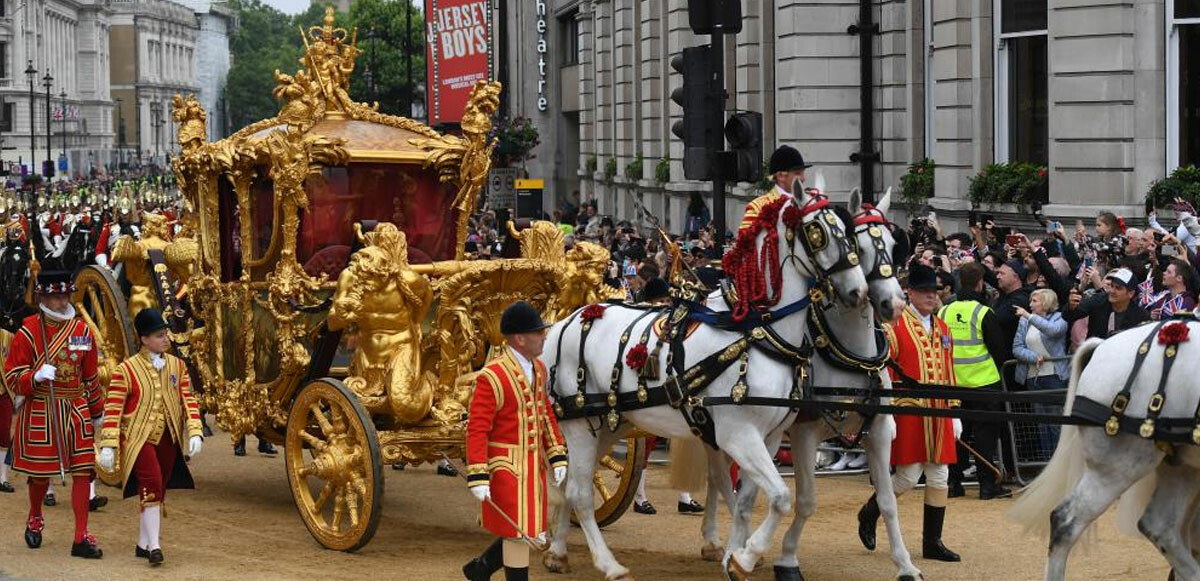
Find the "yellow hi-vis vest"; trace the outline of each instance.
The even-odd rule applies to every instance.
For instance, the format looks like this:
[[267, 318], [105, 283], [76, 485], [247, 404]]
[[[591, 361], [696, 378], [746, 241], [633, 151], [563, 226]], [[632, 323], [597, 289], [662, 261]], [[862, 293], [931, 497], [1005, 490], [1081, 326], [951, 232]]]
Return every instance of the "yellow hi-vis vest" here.
[[958, 300], [942, 308], [938, 315], [946, 324], [953, 340], [953, 361], [958, 387], [982, 387], [998, 383], [1001, 379], [996, 365], [988, 351], [982, 336], [982, 320], [991, 309], [975, 300]]

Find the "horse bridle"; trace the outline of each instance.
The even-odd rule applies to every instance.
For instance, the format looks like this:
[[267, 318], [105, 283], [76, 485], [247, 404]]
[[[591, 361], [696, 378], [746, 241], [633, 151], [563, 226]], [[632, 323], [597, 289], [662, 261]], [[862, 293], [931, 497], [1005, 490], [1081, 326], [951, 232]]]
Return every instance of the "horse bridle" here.
[[[788, 228], [788, 255], [784, 262], [795, 260], [815, 282], [813, 288], [831, 290], [830, 277], [835, 274], [859, 267], [859, 258], [854, 241], [847, 237], [836, 213], [830, 208], [827, 196], [818, 193], [812, 195], [801, 207], [794, 196], [790, 202], [800, 210], [801, 222], [797, 227], [799, 234]], [[822, 267], [817, 259], [817, 254], [825, 250], [830, 244], [831, 238], [838, 251], [837, 260], [828, 268]], [[799, 238], [802, 248], [811, 261], [812, 269], [795, 255], [795, 238]]]
[[857, 235], [865, 230], [868, 234], [875, 252], [874, 261], [866, 274], [867, 282], [892, 278], [896, 275], [891, 255], [887, 250], [887, 245], [883, 235], [883, 228], [890, 228], [891, 224], [883, 213], [869, 204], [864, 204], [862, 210], [854, 216], [855, 237], [853, 238], [854, 244], [858, 244]]

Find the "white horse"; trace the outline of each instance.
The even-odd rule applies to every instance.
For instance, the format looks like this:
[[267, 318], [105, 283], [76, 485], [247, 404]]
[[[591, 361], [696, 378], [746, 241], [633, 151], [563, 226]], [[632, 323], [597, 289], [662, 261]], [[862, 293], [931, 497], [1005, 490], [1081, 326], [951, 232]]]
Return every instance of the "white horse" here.
[[[1046, 580], [1063, 580], [1070, 550], [1087, 529], [1114, 501], [1138, 482], [1135, 493], [1144, 496], [1152, 494], [1144, 510], [1119, 510], [1137, 520], [1136, 527], [1162, 552], [1180, 579], [1200, 580], [1200, 567], [1191, 552], [1189, 538], [1197, 505], [1200, 500], [1200, 448], [1187, 444], [1174, 446], [1171, 459], [1154, 440], [1123, 432], [1110, 437], [1103, 426], [1066, 426], [1062, 428], [1059, 443], [1049, 464], [1008, 511], [1008, 516], [1033, 531], [1050, 533], [1050, 547], [1045, 573]], [[1169, 348], [1154, 337], [1158, 324], [1124, 331], [1106, 340], [1088, 340], [1074, 356], [1064, 415], [1097, 407], [1080, 401], [1082, 397], [1100, 404], [1103, 416], [1134, 370], [1135, 359], [1144, 341], [1150, 341], [1145, 361], [1132, 382], [1125, 414], [1141, 423], [1159, 384], [1164, 366], [1164, 351]], [[1200, 393], [1196, 379], [1200, 374], [1200, 352], [1194, 344], [1200, 332], [1200, 322], [1186, 322], [1193, 340], [1177, 344], [1178, 351], [1169, 376], [1160, 418], [1186, 419], [1195, 417]]]
[[[891, 389], [891, 380], [886, 371], [871, 371], [887, 353], [887, 345], [878, 343], [876, 317], [881, 321], [890, 321], [900, 314], [906, 303], [904, 292], [890, 263], [895, 242], [886, 219], [890, 201], [890, 189], [875, 208], [862, 206], [859, 191], [854, 189], [848, 206], [852, 214], [862, 268], [868, 280], [870, 302], [862, 307], [831, 306], [825, 311], [826, 333], [849, 365], [836, 365], [820, 353], [812, 359], [811, 372], [813, 386]], [[815, 458], [819, 442], [839, 435], [830, 423], [802, 415], [788, 428], [795, 474], [795, 518], [784, 538], [782, 554], [774, 567], [776, 580], [801, 580], [797, 550], [803, 526], [816, 509]], [[870, 472], [876, 488], [876, 499], [887, 528], [893, 560], [899, 570], [896, 577], [905, 581], [921, 579], [921, 571], [914, 565], [903, 541], [890, 474], [890, 451], [897, 430], [892, 415], [879, 414], [874, 416], [865, 442]], [[746, 482], [740, 494], [730, 544], [736, 544], [745, 534], [757, 491], [754, 483]], [[879, 402], [886, 406], [891, 400], [882, 397]], [[729, 481], [726, 471], [721, 473], [721, 480]]]
[[[781, 306], [777, 313], [793, 308], [793, 315], [770, 317], [753, 335], [757, 340], [766, 330], [785, 348], [803, 345], [807, 335], [805, 311], [813, 279], [831, 283], [838, 300], [853, 306], [867, 302], [868, 284], [851, 251], [842, 221], [826, 205], [824, 196], [806, 197], [798, 181], [795, 190], [803, 199], [788, 198], [766, 214], [778, 213], [753, 242], [753, 260], [763, 268], [770, 301]], [[595, 426], [586, 418], [560, 421], [571, 459], [564, 502], [559, 508], [556, 530], [545, 563], [551, 571], [567, 571], [566, 540], [570, 525], [567, 511], [573, 509], [586, 538], [596, 567], [610, 580], [633, 579], [627, 568], [618, 563], [605, 543], [594, 517], [592, 481], [599, 455], [634, 427], [673, 440], [696, 438], [680, 410], [664, 405], [623, 412], [617, 431]], [[776, 447], [793, 415], [791, 408], [725, 405], [707, 408], [719, 448], [740, 464], [744, 474], [767, 492], [770, 507], [766, 519], [744, 545], [733, 552], [728, 566], [737, 576], [753, 570], [785, 514], [792, 509], [787, 486], [775, 469], [769, 449]], [[616, 339], [626, 332], [636, 339], [654, 317], [648, 317], [631, 326], [644, 312], [620, 306], [609, 306], [601, 318], [593, 319], [584, 354], [579, 353], [581, 325], [575, 316], [555, 325], [549, 333], [546, 363], [558, 372], [554, 390], [559, 398], [575, 398], [581, 391], [602, 395], [610, 392], [611, 371], [626, 360]], [[729, 366], [693, 396], [736, 396], [741, 365], [746, 366], [745, 386], [752, 397], [788, 398], [792, 391], [797, 369], [755, 343], [742, 363]], [[705, 324], [686, 337], [683, 368], [689, 368], [751, 334], [727, 331]], [[638, 392], [637, 373], [626, 371], [619, 380], [618, 393]], [[708, 307], [732, 310], [718, 291], [708, 298]], [[579, 386], [575, 373], [582, 363], [586, 369], [585, 385]], [[671, 366], [665, 348], [658, 362], [663, 371]], [[789, 232], [788, 220], [800, 222]]]

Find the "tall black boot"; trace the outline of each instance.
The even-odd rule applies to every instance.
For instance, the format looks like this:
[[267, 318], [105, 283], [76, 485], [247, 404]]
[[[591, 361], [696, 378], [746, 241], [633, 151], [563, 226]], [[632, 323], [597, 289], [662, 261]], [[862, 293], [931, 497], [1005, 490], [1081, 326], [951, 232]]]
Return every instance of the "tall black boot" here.
[[478, 557], [472, 560], [462, 567], [462, 571], [466, 579], [473, 581], [488, 581], [494, 573], [498, 571], [502, 566], [503, 560], [502, 539], [497, 539], [487, 550]]
[[925, 503], [924, 508], [923, 539], [923, 558], [948, 562], [961, 562], [961, 557], [944, 546], [942, 542], [942, 534], [946, 508], [932, 506]]
[[872, 495], [860, 510], [858, 516], [859, 527], [858, 532], [861, 543], [868, 550], [873, 551], [876, 547], [876, 530], [877, 522], [880, 516], [880, 511], [876, 500], [876, 496]]
[[528, 581], [528, 567], [517, 568], [513, 567], [504, 567], [505, 571], [505, 577], [506, 581]]

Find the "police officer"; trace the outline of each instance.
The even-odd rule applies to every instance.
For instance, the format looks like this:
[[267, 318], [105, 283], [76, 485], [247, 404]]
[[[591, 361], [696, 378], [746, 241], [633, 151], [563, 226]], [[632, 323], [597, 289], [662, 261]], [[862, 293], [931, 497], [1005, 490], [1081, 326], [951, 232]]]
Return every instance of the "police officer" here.
[[[984, 267], [977, 263], [967, 263], [959, 269], [961, 289], [955, 301], [940, 310], [939, 316], [946, 324], [952, 337], [954, 370], [957, 386], [983, 390], [1000, 391], [1001, 377], [998, 366], [1007, 350], [1006, 343], [1011, 344], [1011, 338], [1007, 341], [996, 314], [983, 301]], [[995, 457], [1003, 424], [998, 422], [966, 421], [964, 425], [965, 434], [974, 434], [974, 443], [979, 454], [989, 460]], [[979, 494], [982, 500], [1011, 496], [1011, 491], [997, 484], [995, 472], [978, 465]], [[963, 472], [969, 461], [968, 452], [959, 443], [956, 463], [951, 468], [949, 497], [959, 497], [965, 494], [962, 484]], [[998, 403], [963, 401], [963, 409], [1003, 411], [1003, 407]]]

